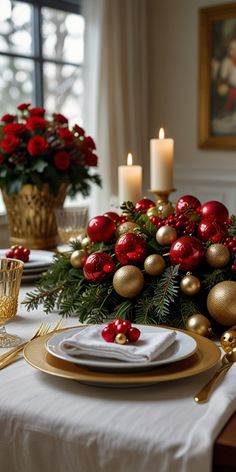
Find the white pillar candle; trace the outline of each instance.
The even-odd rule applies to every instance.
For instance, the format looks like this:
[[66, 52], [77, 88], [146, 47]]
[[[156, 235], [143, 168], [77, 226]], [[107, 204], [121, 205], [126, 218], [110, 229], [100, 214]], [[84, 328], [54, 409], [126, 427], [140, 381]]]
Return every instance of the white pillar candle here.
[[173, 139], [165, 139], [164, 131], [162, 127], [159, 132], [159, 139], [151, 139], [150, 144], [150, 170], [151, 190], [167, 191], [173, 189], [173, 163], [174, 143]]
[[134, 204], [141, 199], [142, 191], [142, 167], [139, 165], [132, 165], [132, 155], [133, 154], [129, 153], [127, 159], [127, 166], [123, 165], [118, 167], [118, 184], [119, 200], [119, 204], [121, 204], [125, 201], [130, 201], [134, 203]]

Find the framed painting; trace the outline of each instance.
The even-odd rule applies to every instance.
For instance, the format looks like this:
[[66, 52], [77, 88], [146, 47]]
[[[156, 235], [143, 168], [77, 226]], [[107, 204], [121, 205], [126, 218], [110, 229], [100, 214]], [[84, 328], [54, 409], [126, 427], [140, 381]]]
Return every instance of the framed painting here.
[[199, 26], [199, 39], [200, 43], [199, 48], [199, 147], [211, 149], [236, 149], [236, 2], [233, 3], [200, 9]]

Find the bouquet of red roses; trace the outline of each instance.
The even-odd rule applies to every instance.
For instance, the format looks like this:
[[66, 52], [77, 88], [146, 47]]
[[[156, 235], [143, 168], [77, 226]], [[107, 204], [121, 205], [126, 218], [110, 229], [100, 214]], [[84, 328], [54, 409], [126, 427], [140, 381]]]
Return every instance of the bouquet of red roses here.
[[91, 172], [91, 167], [96, 167], [98, 158], [95, 152], [96, 147], [92, 138], [86, 135], [84, 129], [76, 124], [69, 130], [68, 119], [60, 113], [53, 113], [52, 117], [45, 118], [45, 108], [32, 108], [30, 104], [22, 104], [17, 107], [17, 114], [6, 114], [2, 116], [0, 126], [0, 187], [9, 194], [18, 193], [24, 184], [35, 184], [40, 190], [44, 184], [48, 184], [51, 193], [56, 195], [62, 183], [68, 184], [68, 195], [73, 196], [78, 192], [85, 196], [89, 194], [91, 181], [101, 186], [100, 175]]

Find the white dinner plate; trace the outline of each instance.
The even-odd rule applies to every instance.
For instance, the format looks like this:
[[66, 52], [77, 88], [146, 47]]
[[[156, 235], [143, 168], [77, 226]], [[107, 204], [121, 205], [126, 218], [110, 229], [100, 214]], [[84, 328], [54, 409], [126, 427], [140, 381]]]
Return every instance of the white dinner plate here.
[[[159, 356], [157, 360], [146, 363], [131, 363], [119, 361], [112, 359], [104, 359], [97, 357], [93, 358], [89, 357], [85, 357], [81, 358], [67, 354], [60, 346], [60, 343], [64, 340], [74, 335], [78, 330], [84, 328], [78, 328], [74, 329], [70, 329], [56, 334], [49, 338], [46, 344], [46, 350], [52, 355], [60, 359], [68, 361], [93, 370], [119, 372], [136, 371], [141, 371], [153, 369], [159, 366], [179, 361], [188, 357], [195, 353], [198, 348], [196, 340], [192, 337], [180, 331], [176, 331], [176, 339], [174, 343]], [[139, 328], [141, 332], [150, 333], [159, 333], [164, 331], [168, 331], [168, 328], [157, 327], [153, 326], [135, 325]], [[105, 325], [101, 325], [101, 329]]]
[[[46, 269], [45, 270], [52, 264], [53, 260], [54, 253], [49, 251], [39, 250], [31, 250], [28, 262], [24, 263], [24, 274], [32, 269], [39, 268], [41, 268], [42, 270]], [[10, 249], [1, 249], [0, 252], [0, 257], [6, 257], [6, 252]]]

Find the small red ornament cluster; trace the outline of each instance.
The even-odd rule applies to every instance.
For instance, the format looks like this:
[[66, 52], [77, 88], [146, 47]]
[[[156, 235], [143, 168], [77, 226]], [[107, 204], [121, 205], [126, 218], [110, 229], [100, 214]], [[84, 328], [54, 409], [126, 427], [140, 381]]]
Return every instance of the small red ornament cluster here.
[[[139, 339], [140, 335], [141, 334], [139, 329], [135, 327], [132, 326], [130, 321], [128, 320], [115, 319], [113, 322], [109, 322], [103, 329], [101, 334], [103, 338], [106, 342], [116, 342], [119, 344], [124, 344], [127, 342], [135, 342]], [[119, 339], [123, 340], [123, 342], [119, 342]], [[122, 336], [119, 335], [124, 335]]]
[[12, 245], [10, 249], [6, 251], [6, 254], [5, 254], [7, 258], [11, 258], [20, 260], [24, 262], [29, 262], [30, 250], [21, 245], [17, 246], [18, 245]]

